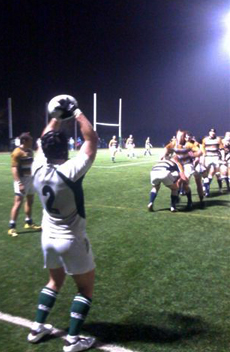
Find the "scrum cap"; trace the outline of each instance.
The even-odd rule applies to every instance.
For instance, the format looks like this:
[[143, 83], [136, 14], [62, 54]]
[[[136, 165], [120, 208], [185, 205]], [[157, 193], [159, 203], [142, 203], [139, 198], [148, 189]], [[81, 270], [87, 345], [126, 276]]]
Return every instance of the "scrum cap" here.
[[48, 131], [50, 132], [48, 132], [42, 136], [41, 141], [43, 151], [47, 159], [63, 159], [67, 160], [68, 158], [68, 144], [67, 139], [64, 133], [62, 132]]

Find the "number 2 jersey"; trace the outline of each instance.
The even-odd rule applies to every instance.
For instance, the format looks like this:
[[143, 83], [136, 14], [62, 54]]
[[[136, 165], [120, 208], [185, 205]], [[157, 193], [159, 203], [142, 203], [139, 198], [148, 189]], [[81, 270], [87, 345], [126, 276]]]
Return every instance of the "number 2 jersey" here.
[[55, 165], [47, 163], [47, 160], [41, 151], [36, 157], [32, 166], [32, 175], [34, 179], [34, 186], [42, 204], [43, 208], [43, 216], [42, 225], [43, 233], [47, 233], [47, 236], [55, 238], [75, 238], [79, 231], [85, 231], [85, 218], [84, 197], [82, 183], [85, 174], [91, 166], [92, 162], [84, 152], [80, 152], [77, 156], [67, 161], [60, 165]]

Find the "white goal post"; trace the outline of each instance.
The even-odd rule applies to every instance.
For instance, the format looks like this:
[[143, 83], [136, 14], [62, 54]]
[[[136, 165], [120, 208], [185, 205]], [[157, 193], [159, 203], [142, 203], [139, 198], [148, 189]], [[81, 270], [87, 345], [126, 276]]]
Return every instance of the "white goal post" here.
[[97, 119], [97, 93], [94, 93], [94, 98], [93, 96], [94, 101], [93, 108], [93, 119], [94, 123], [93, 125], [95, 132], [97, 129], [97, 125], [110, 126], [114, 127], [118, 127], [118, 129], [119, 145], [121, 146], [122, 135], [121, 131], [122, 115], [122, 100], [120, 97], [119, 102], [119, 110], [118, 123], [112, 124], [114, 123], [108, 123], [98, 122]]

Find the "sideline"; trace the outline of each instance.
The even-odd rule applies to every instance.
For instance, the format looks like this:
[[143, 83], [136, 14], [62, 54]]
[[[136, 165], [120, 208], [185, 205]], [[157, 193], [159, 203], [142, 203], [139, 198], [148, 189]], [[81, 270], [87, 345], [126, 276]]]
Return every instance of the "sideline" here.
[[[19, 325], [30, 329], [33, 322], [27, 319], [15, 316], [0, 312], [0, 320], [17, 325]], [[138, 352], [133, 350], [132, 350], [121, 347], [115, 345], [103, 344], [99, 342], [96, 344], [94, 348], [97, 349], [108, 352]], [[52, 335], [60, 338], [64, 340], [67, 333], [63, 330], [58, 329], [54, 328], [51, 334]]]

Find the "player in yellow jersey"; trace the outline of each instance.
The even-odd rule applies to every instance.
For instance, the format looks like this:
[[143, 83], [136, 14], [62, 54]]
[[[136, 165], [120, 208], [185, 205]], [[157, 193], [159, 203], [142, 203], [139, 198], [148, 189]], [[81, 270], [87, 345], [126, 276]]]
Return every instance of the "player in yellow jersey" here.
[[20, 137], [20, 146], [14, 149], [11, 155], [11, 162], [12, 172], [14, 183], [14, 194], [15, 192], [14, 203], [10, 215], [9, 227], [8, 234], [14, 237], [18, 236], [16, 229], [16, 222], [19, 212], [19, 211], [25, 197], [25, 202], [24, 209], [26, 217], [24, 227], [27, 229], [41, 230], [41, 226], [35, 225], [32, 220], [32, 206], [34, 198], [34, 193], [33, 180], [31, 176], [31, 167], [33, 160], [33, 156], [32, 145], [33, 139], [29, 133], [22, 133]]
[[204, 165], [207, 169], [206, 177], [204, 179], [205, 196], [209, 196], [210, 194], [210, 186], [214, 175], [217, 174], [217, 179], [220, 191], [222, 187], [222, 185], [221, 180], [218, 174], [220, 170], [220, 164], [221, 158], [223, 161], [225, 157], [224, 152], [224, 148], [223, 143], [221, 138], [216, 135], [216, 131], [213, 127], [209, 131], [209, 136], [205, 137], [202, 141], [202, 148], [204, 156]]
[[[202, 155], [199, 156], [194, 159], [191, 159], [191, 161], [195, 169], [195, 171], [193, 174], [193, 175], [195, 179], [197, 190], [198, 196], [199, 194], [200, 201], [201, 206], [204, 206], [203, 200], [204, 196], [203, 189], [202, 180], [202, 176], [206, 169], [202, 163], [201, 162], [200, 157], [202, 157]], [[201, 146], [189, 132], [186, 132], [186, 136], [185, 137], [186, 143], [190, 142], [191, 143], [200, 150], [202, 149]]]
[[110, 141], [108, 146], [110, 151], [111, 155], [112, 162], [115, 162], [115, 157], [118, 149], [117, 148], [118, 143], [115, 134]]
[[[176, 139], [171, 141], [170, 143], [166, 145], [162, 159], [169, 157], [171, 155], [175, 156], [182, 165], [184, 170], [184, 173], [188, 181], [183, 180], [179, 181], [183, 184], [183, 188], [187, 197], [187, 210], [192, 210], [192, 199], [191, 190], [189, 186], [189, 180], [191, 176], [195, 173], [195, 168], [193, 164], [193, 159], [200, 156], [202, 153], [198, 146], [189, 141], [186, 141], [185, 136], [186, 138], [186, 131], [178, 130], [176, 134]], [[201, 201], [202, 203], [202, 198]]]

